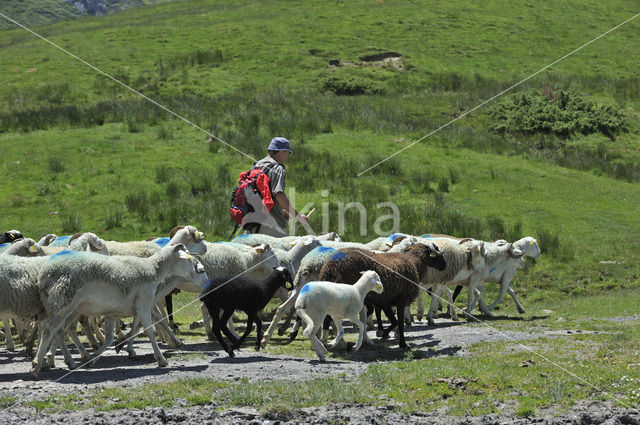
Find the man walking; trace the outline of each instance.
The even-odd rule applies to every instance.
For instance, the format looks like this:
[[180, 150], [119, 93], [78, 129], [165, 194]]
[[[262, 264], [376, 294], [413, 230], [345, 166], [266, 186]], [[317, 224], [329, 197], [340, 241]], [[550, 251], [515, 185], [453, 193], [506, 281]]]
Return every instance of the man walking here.
[[[287, 235], [286, 227], [288, 220], [292, 218], [304, 225], [308, 222], [308, 217], [303, 214], [299, 214], [289, 200], [285, 193], [285, 184], [286, 170], [284, 165], [292, 151], [290, 142], [286, 139], [282, 137], [275, 137], [271, 141], [268, 147], [268, 155], [255, 163], [253, 169], [257, 168], [262, 170], [266, 173], [270, 180], [270, 184], [271, 196], [275, 202], [268, 215], [269, 216], [255, 217], [260, 219], [258, 221], [252, 216], [250, 226], [245, 225], [246, 233], [260, 233], [278, 237], [282, 237]], [[255, 211], [260, 211], [260, 208], [256, 208]]]

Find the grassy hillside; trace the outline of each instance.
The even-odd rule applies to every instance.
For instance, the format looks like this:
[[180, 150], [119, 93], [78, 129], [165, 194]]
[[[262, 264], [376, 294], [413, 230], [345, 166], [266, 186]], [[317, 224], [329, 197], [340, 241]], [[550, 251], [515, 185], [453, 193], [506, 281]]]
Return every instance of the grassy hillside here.
[[[91, 15], [101, 15], [105, 13], [101, 10], [97, 13], [93, 10], [89, 10], [85, 9], [81, 10], [74, 6], [75, 1], [63, 0], [4, 0], [0, 8], [0, 12], [23, 25], [29, 27], [35, 25], [41, 25], [50, 24], [54, 22], [70, 20]], [[158, 3], [163, 0], [109, 0], [102, 2], [106, 9], [106, 13], [112, 13], [121, 10], [142, 5]], [[8, 29], [12, 29], [16, 27], [12, 22], [3, 18], [0, 21], [0, 30]]]
[[[417, 234], [444, 233], [488, 239], [536, 236], [544, 253], [540, 260], [520, 271], [512, 285], [532, 310], [526, 321], [495, 323], [502, 328], [577, 326], [604, 331], [604, 335], [584, 337], [601, 349], [587, 363], [575, 358], [569, 366], [605, 383], [617, 382], [636, 353], [620, 347], [637, 333], [634, 323], [607, 340], [617, 323], [580, 321], [581, 316], [631, 315], [639, 283], [640, 223], [640, 97], [637, 46], [637, 19], [524, 83], [510, 94], [467, 116], [358, 178], [357, 174], [625, 20], [640, 11], [640, 1], [510, 3], [461, 1], [453, 3], [400, 1], [269, 2], [194, 0], [170, 2], [106, 16], [33, 27], [39, 33], [257, 159], [263, 156], [269, 139], [279, 134], [293, 141], [294, 153], [287, 164], [287, 183], [298, 208], [318, 208], [310, 223], [319, 231], [326, 216], [330, 230], [339, 230], [341, 203], [360, 202], [368, 209], [363, 231], [355, 208], [346, 212], [341, 233], [349, 241], [375, 238], [376, 220], [390, 211], [379, 203], [392, 202], [400, 208], [400, 230]], [[227, 237], [232, 228], [227, 205], [238, 174], [251, 166], [251, 160], [203, 134], [21, 29], [0, 31], [0, 145], [2, 149], [0, 196], [0, 229], [16, 228], [31, 236], [93, 231], [108, 239], [137, 239], [166, 234], [173, 225], [190, 223], [205, 231], [210, 241]], [[378, 388], [402, 402], [429, 370], [432, 375], [474, 363], [468, 374], [474, 377], [486, 364], [472, 360], [494, 355], [485, 344], [470, 359], [440, 359], [436, 370], [426, 360], [372, 368], [361, 380], [366, 388]], [[520, 378], [513, 375], [501, 383], [495, 399], [511, 399]], [[556, 401], [552, 392], [540, 398], [523, 399], [523, 414]], [[550, 351], [562, 365], [572, 354], [555, 342]], [[542, 323], [530, 323], [544, 307], [559, 311]], [[511, 353], [508, 361], [514, 370], [522, 370], [523, 353]], [[547, 382], [542, 373], [528, 376], [530, 389]], [[566, 383], [574, 398], [583, 398], [588, 390]], [[607, 294], [608, 305], [603, 311], [592, 297]], [[497, 411], [490, 399], [475, 411]], [[495, 377], [478, 381], [488, 393]], [[616, 370], [604, 354], [611, 349], [616, 357]], [[399, 376], [390, 390], [378, 383]], [[309, 354], [307, 341], [292, 349]], [[385, 220], [380, 230], [391, 232], [391, 221]], [[436, 397], [427, 389], [420, 397]]]

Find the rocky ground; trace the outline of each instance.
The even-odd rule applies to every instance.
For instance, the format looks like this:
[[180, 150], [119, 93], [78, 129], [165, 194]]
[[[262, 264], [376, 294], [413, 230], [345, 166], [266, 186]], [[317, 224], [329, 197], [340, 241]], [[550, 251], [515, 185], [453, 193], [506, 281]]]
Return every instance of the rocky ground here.
[[[189, 377], [209, 377], [217, 380], [304, 379], [342, 373], [348, 376], [357, 376], [366, 370], [368, 363], [375, 360], [373, 351], [364, 349], [347, 360], [332, 359], [324, 363], [308, 358], [297, 358], [254, 351], [251, 347], [243, 348], [233, 359], [210, 343], [189, 344], [179, 349], [165, 351], [170, 364], [167, 368], [156, 368], [149, 344], [142, 339], [136, 341], [137, 360], [131, 360], [111, 350], [92, 368], [69, 371], [58, 356], [58, 369], [41, 371], [40, 381], [32, 381], [28, 375], [30, 364], [22, 352], [11, 353], [0, 349], [0, 398], [7, 396], [16, 397], [18, 402], [0, 411], [0, 424], [26, 423], [109, 424], [201, 423], [205, 424], [260, 423], [308, 423], [312, 424], [335, 423], [369, 424], [388, 423], [455, 424], [640, 424], [640, 414], [637, 410], [616, 408], [601, 402], [582, 403], [565, 412], [543, 411], [538, 417], [520, 418], [507, 414], [466, 417], [449, 417], [439, 411], [406, 413], [396, 406], [337, 405], [272, 412], [259, 412], [251, 409], [239, 408], [221, 411], [215, 404], [192, 407], [175, 407], [170, 409], [150, 408], [143, 410], [121, 410], [106, 412], [83, 411], [58, 414], [38, 414], [33, 407], [25, 407], [20, 403], [57, 394], [80, 393], [112, 386], [134, 387], [148, 383], [160, 382]], [[499, 340], [513, 340], [514, 344], [541, 336], [569, 338], [580, 331], [571, 330], [547, 331], [542, 333], [500, 332], [478, 324], [442, 323], [435, 327], [418, 326], [408, 329], [407, 336], [416, 357], [428, 357], [448, 355], [467, 355], [466, 347], [477, 342]], [[372, 331], [369, 337], [376, 338]]]

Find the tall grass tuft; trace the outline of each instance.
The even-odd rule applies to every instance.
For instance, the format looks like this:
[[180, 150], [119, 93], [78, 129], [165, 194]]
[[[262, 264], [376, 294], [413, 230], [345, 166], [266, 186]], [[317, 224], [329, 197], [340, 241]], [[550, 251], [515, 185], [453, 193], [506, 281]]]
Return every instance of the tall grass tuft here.
[[124, 213], [121, 209], [113, 209], [115, 210], [108, 209], [104, 216], [104, 220], [105, 230], [108, 230], [122, 226]]
[[65, 233], [76, 233], [80, 231], [82, 226], [82, 222], [81, 218], [78, 214], [74, 213], [65, 214], [61, 215], [62, 223], [62, 231]]
[[62, 158], [55, 156], [53, 156], [48, 158], [48, 166], [49, 170], [53, 173], [60, 173], [66, 170], [66, 165]]

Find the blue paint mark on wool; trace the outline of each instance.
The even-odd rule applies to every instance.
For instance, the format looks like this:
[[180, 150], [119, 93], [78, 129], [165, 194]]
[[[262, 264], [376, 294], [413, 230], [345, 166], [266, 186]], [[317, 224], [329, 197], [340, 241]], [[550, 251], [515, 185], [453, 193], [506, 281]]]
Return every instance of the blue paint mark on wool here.
[[251, 236], [251, 234], [244, 234], [236, 236], [235, 240], [236, 239], [245, 238]]
[[404, 236], [405, 236], [404, 234], [400, 233], [395, 233], [397, 234], [392, 234], [387, 238], [391, 241], [394, 241], [397, 237]]
[[3, 243], [1, 244], [0, 245], [0, 249], [2, 249], [6, 248], [12, 244], [8, 243]]
[[425, 234], [419, 237], [422, 237], [420, 238], [428, 239], [432, 239], [434, 238], [430, 235], [432, 234]]
[[161, 238], [160, 238], [153, 240], [154, 241], [152, 242], [161, 247], [164, 247], [169, 243], [170, 239], [171, 238], [165, 237]]
[[496, 267], [491, 267], [489, 271], [489, 274], [493, 273], [496, 269]]
[[309, 283], [308, 283], [304, 285], [300, 292], [300, 295], [302, 295], [310, 291], [312, 285]]
[[69, 239], [72, 237], [70, 236], [60, 236], [50, 243], [50, 246], [64, 246], [68, 245]]
[[347, 257], [347, 256], [345, 253], [341, 252], [337, 252], [330, 257], [331, 261], [337, 261]]
[[212, 281], [210, 280], [208, 280], [205, 285], [203, 293], [204, 291], [205, 293], [211, 289], [212, 285]]
[[51, 260], [64, 256], [73, 255], [77, 255], [78, 253], [77, 251], [67, 250], [66, 249], [64, 250], [59, 252], [51, 256]]
[[323, 253], [331, 252], [335, 251], [335, 248], [321, 246], [321, 247], [316, 248], [318, 252]]

